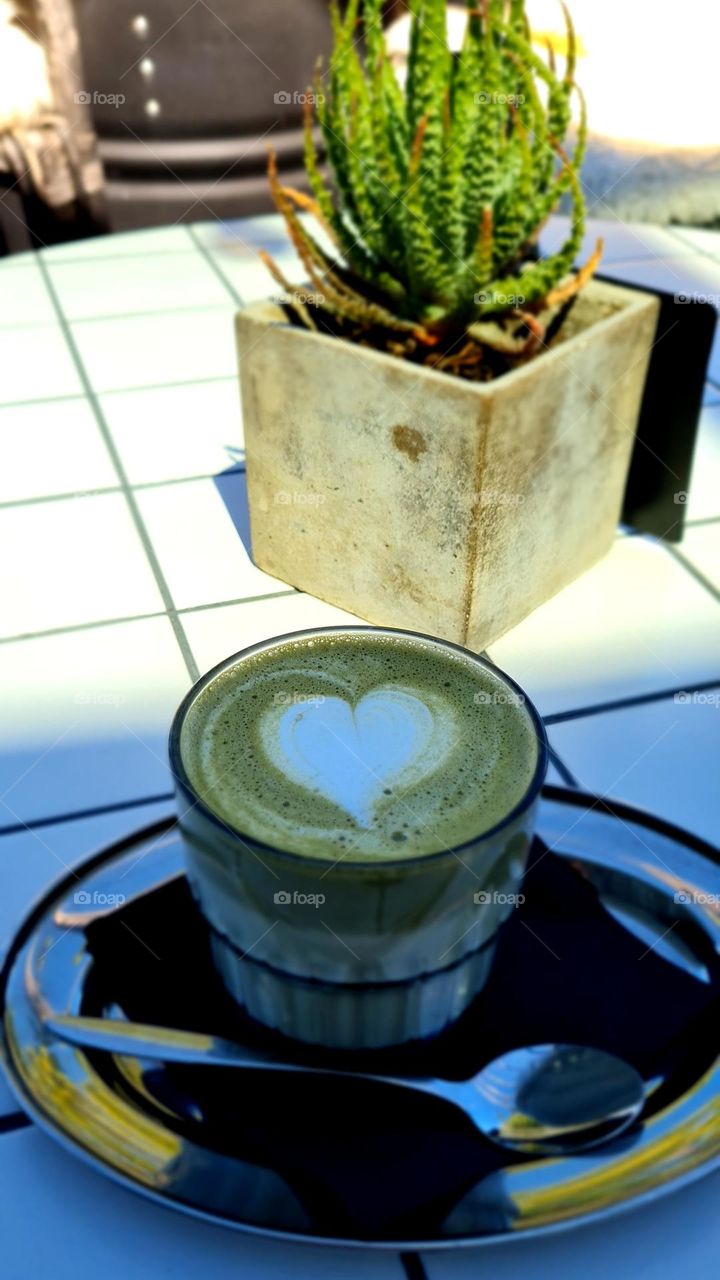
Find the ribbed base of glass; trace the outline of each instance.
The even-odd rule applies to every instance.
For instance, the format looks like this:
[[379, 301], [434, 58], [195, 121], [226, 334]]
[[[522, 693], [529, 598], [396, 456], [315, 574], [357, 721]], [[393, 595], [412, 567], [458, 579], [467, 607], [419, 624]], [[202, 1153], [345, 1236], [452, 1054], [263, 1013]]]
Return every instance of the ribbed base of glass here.
[[243, 957], [223, 938], [214, 932], [210, 937], [214, 962], [229, 992], [258, 1022], [303, 1042], [338, 1048], [358, 1049], [386, 1047], [436, 1035], [457, 1019], [486, 983], [495, 951], [495, 938], [453, 966], [401, 982], [362, 986], [312, 981], [281, 972]]

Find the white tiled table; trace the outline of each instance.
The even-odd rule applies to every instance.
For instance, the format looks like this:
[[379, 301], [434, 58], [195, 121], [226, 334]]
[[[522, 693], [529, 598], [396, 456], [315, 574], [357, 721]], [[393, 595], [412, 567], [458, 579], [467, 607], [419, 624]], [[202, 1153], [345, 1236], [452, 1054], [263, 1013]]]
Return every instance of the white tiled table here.
[[[271, 248], [292, 275], [293, 259], [276, 217], [175, 228], [72, 244], [0, 262], [0, 537], [3, 541], [0, 631], [4, 712], [0, 734], [0, 948], [42, 888], [93, 849], [171, 810], [164, 742], [172, 712], [191, 681], [221, 658], [264, 636], [350, 617], [256, 570], [249, 557], [232, 319], [236, 306], [269, 291], [256, 247]], [[556, 754], [553, 777], [647, 807], [717, 843], [720, 724], [720, 344], [715, 347], [688, 507], [689, 531], [681, 547], [673, 551], [647, 538], [620, 536], [607, 559], [492, 646], [491, 656], [525, 686], [546, 718]], [[465, 1280], [483, 1274], [520, 1280], [622, 1277], [705, 1280], [716, 1273], [720, 1236], [720, 1175], [607, 1223], [543, 1240], [418, 1257], [276, 1244], [236, 1234], [163, 1211], [96, 1176], [27, 1124], [0, 1080], [0, 1274], [7, 1280], [52, 1276], [57, 1280], [157, 1280], [166, 1275], [359, 1278]], [[606, 235], [605, 273], [678, 291], [720, 295], [720, 234], [596, 223], [588, 233]], [[548, 247], [563, 233], [560, 219], [545, 233]]]

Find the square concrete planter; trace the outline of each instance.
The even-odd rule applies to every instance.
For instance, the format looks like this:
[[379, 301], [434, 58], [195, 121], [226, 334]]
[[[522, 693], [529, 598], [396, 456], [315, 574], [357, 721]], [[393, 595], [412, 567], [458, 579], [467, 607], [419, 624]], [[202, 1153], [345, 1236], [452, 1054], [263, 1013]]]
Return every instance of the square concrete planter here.
[[600, 558], [610, 548], [616, 530], [659, 306], [656, 297], [593, 281], [580, 295], [559, 343], [533, 361], [492, 383], [474, 384], [289, 324], [278, 305], [262, 301], [239, 313], [237, 321], [253, 557], [266, 572], [374, 623], [428, 632], [480, 651]]

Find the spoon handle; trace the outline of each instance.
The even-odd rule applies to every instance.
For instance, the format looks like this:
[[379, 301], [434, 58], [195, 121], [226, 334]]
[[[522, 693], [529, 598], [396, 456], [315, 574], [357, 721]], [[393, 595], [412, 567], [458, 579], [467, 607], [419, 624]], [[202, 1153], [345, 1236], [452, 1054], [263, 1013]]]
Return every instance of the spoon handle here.
[[246, 1050], [231, 1042], [212, 1035], [99, 1017], [67, 1015], [52, 1015], [44, 1019], [44, 1027], [51, 1034], [66, 1043], [83, 1048], [148, 1058], [158, 1058], [169, 1063], [246, 1067], [279, 1065], [265, 1059], [261, 1054]]
[[92, 1049], [123, 1055], [160, 1059], [167, 1063], [257, 1069], [362, 1079], [393, 1085], [450, 1099], [451, 1082], [417, 1077], [400, 1078], [278, 1061], [254, 1050], [248, 1050], [227, 1040], [211, 1035], [112, 1019], [69, 1015], [52, 1015], [44, 1019], [44, 1027], [52, 1035], [66, 1043], [85, 1049]]

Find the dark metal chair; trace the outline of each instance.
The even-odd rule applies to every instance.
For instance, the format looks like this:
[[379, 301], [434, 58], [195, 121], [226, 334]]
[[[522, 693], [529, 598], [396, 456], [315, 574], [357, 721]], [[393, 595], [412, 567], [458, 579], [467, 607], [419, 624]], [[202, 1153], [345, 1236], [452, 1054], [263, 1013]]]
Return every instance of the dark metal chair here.
[[85, 84], [106, 177], [106, 193], [111, 227], [119, 229], [217, 217], [233, 217], [265, 211], [271, 207], [265, 174], [268, 144], [275, 148], [284, 180], [303, 187], [302, 98], [311, 80], [318, 52], [327, 55], [332, 45], [327, 0], [196, 0], [186, 11], [173, 0], [74, 0], [83, 57]]

